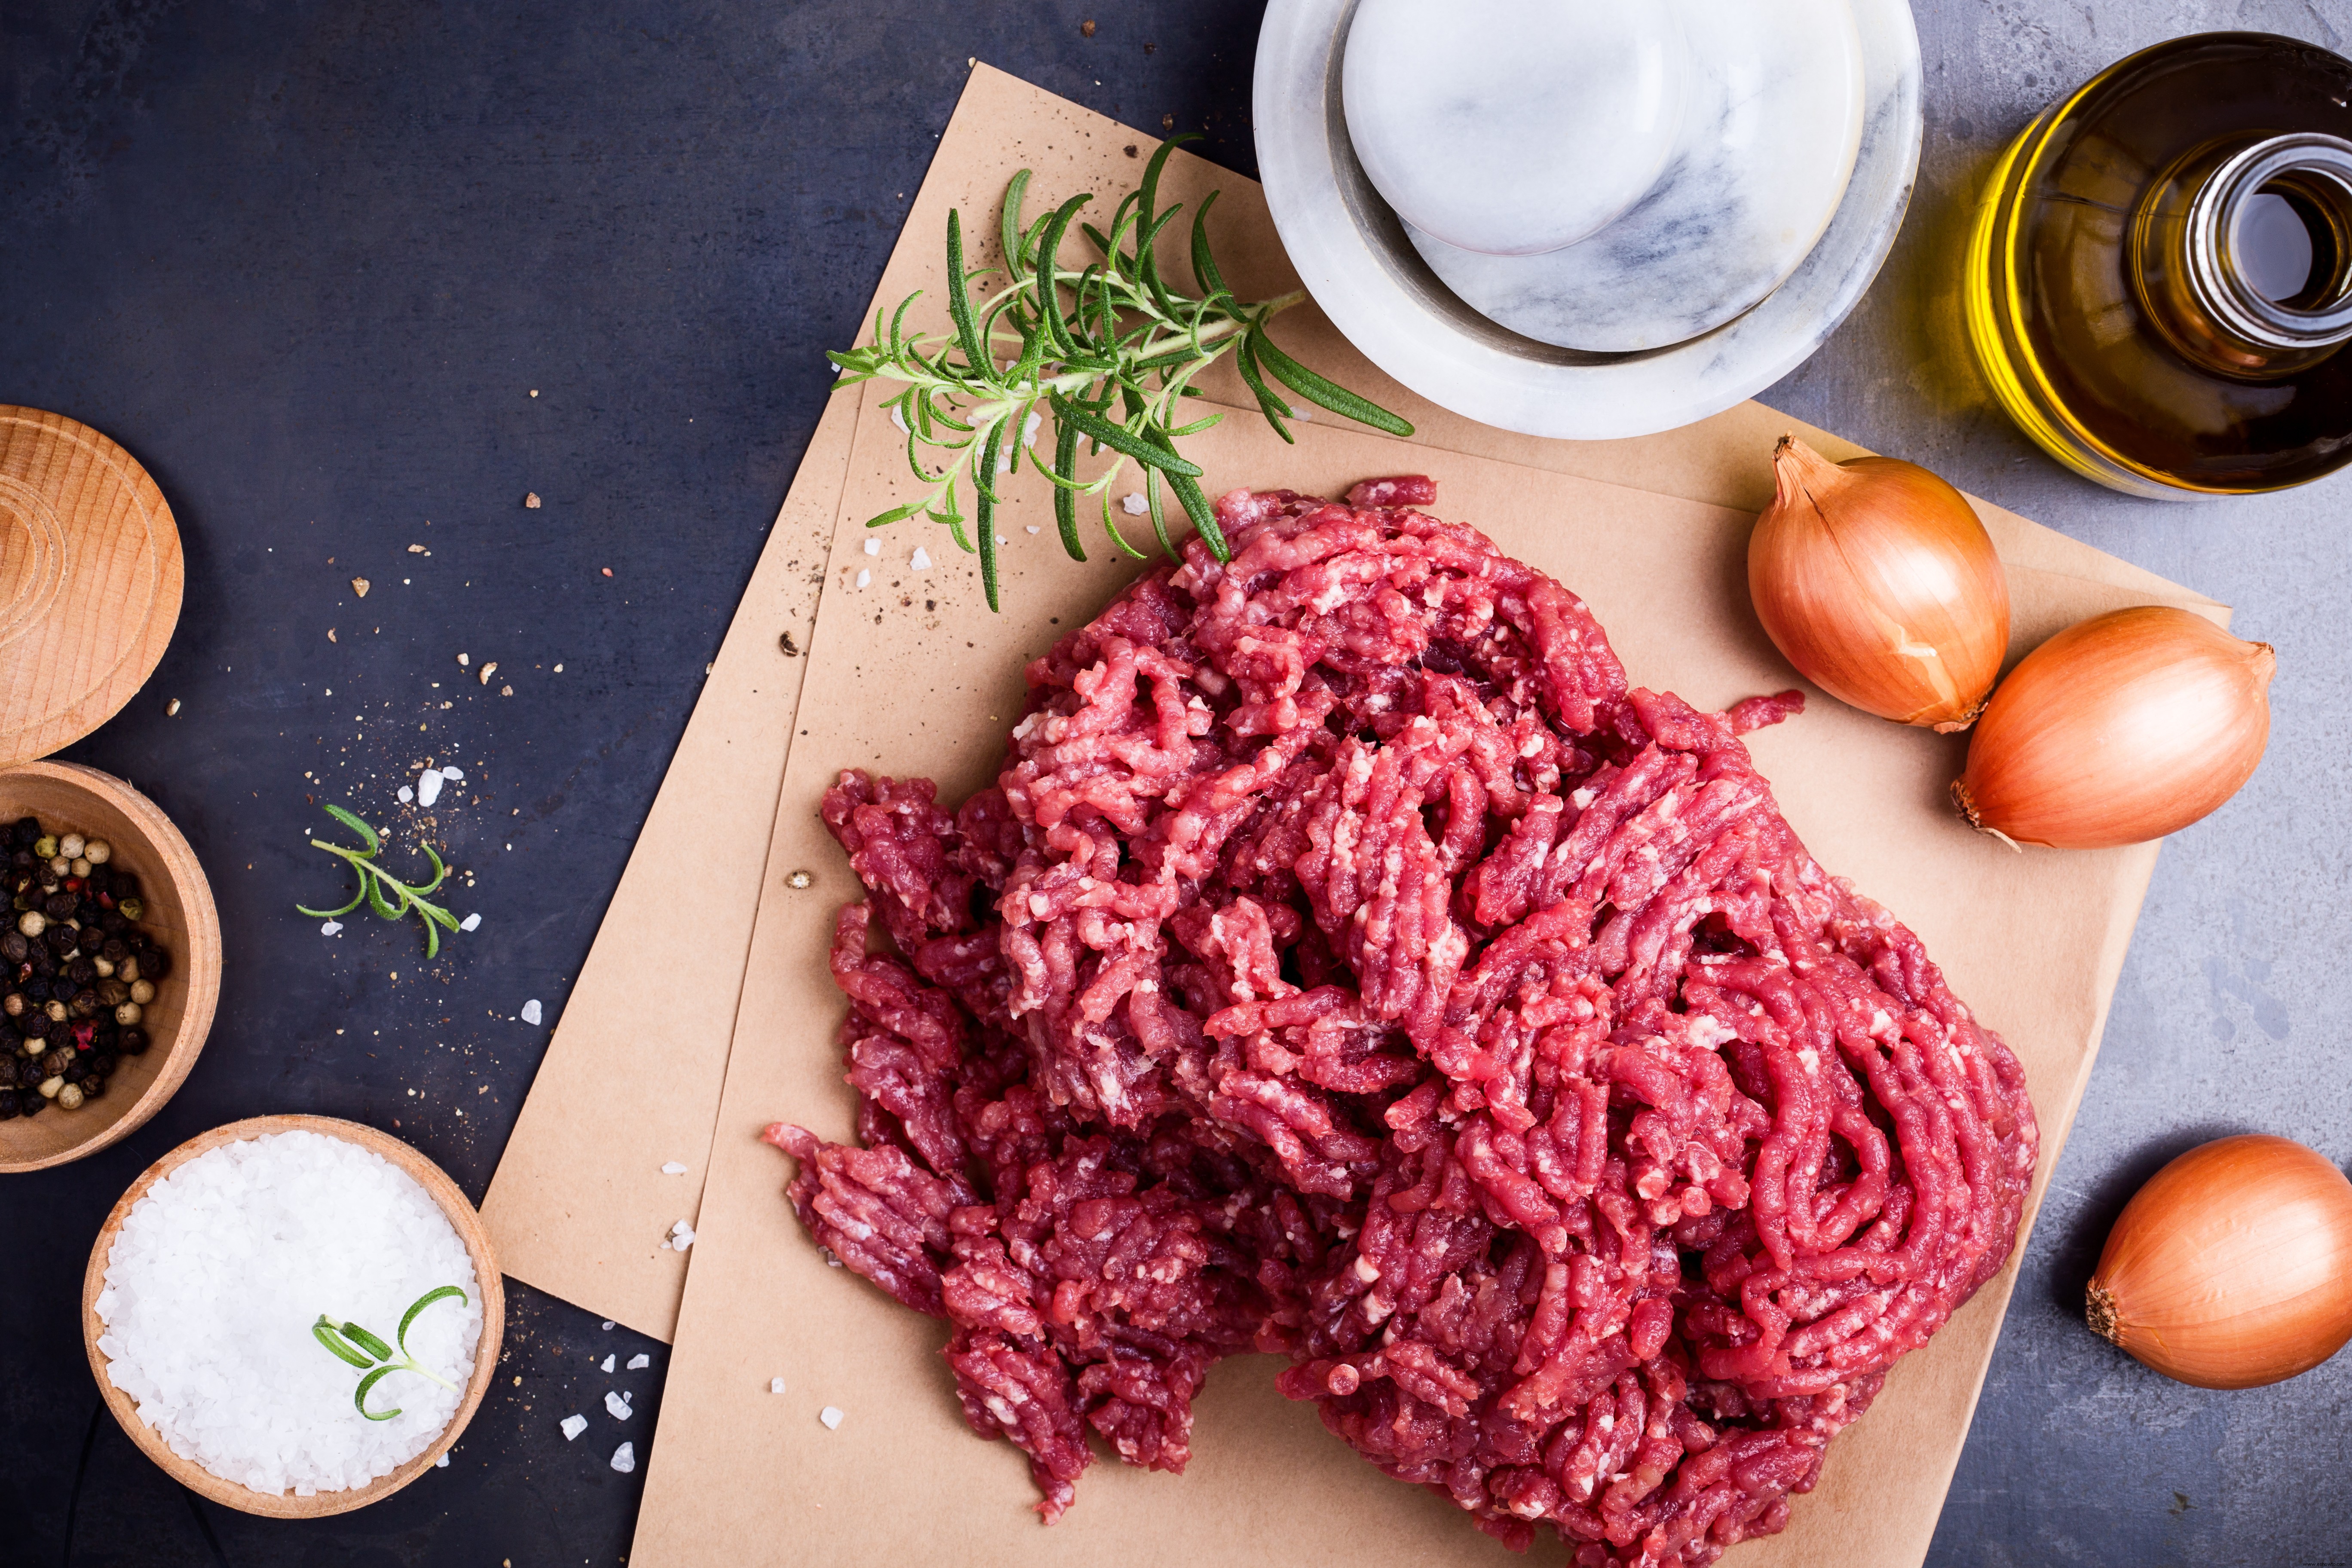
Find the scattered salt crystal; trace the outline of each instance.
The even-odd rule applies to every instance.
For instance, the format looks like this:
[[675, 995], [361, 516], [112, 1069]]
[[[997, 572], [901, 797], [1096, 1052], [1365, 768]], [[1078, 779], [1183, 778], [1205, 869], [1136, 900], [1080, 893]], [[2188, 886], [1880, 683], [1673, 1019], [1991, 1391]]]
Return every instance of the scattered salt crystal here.
[[862, 569], [857, 573], [855, 582], [855, 586], [859, 589], [863, 589], [869, 585], [872, 576], [870, 569]]
[[891, 414], [892, 422], [901, 434], [909, 434], [902, 408], [893, 407]]
[[646, 1369], [650, 1364], [650, 1357], [648, 1353], [641, 1352], [632, 1358], [626, 1364], [626, 1369], [634, 1371]]
[[1147, 498], [1140, 492], [1131, 492], [1123, 497], [1121, 503], [1122, 509], [1128, 515], [1142, 515], [1148, 509]]
[[[1025, 531], [1033, 536], [1041, 532], [1041, 528], [1037, 525], [1027, 525]], [[998, 541], [1001, 545], [1007, 542], [1005, 539], [1000, 535]]]
[[416, 788], [417, 802], [421, 806], [429, 808], [435, 805], [440, 792], [445, 775], [437, 770], [427, 768], [420, 775]]
[[1292, 404], [1288, 410], [1291, 416], [1297, 421], [1306, 422], [1311, 420], [1311, 410]]
[[675, 1249], [682, 1252], [688, 1249], [696, 1239], [696, 1234], [687, 1221], [679, 1220], [674, 1224], [668, 1242]]
[[575, 1414], [566, 1417], [559, 1426], [567, 1441], [575, 1439], [587, 1428], [588, 1423], [586, 1416]]
[[526, 1001], [520, 1012], [520, 1020], [527, 1024], [536, 1026], [542, 1022], [542, 1013], [541, 1004], [536, 998]]
[[913, 570], [920, 571], [929, 569], [932, 563], [926, 550], [919, 545], [914, 551], [910, 559], [910, 564]]
[[1042, 416], [1033, 410], [1025, 418], [1022, 437], [1023, 446], [1033, 447], [1042, 423]]
[[439, 770], [444, 779], [450, 782], [463, 782], [465, 775], [460, 768], [451, 765], [443, 765]]
[[[999, 546], [1003, 546], [1009, 544], [1009, 539], [999, 533], [996, 537], [996, 542]], [[1038, 530], [1033, 525], [1028, 531], [1034, 532]]]
[[396, 798], [403, 803], [407, 803], [415, 799], [415, 792], [408, 786], [404, 784], [398, 789]]
[[632, 1473], [635, 1468], [635, 1458], [632, 1443], [625, 1442], [614, 1453], [611, 1462], [612, 1469], [623, 1474]]
[[462, 1388], [469, 1379], [481, 1327], [478, 1284], [466, 1247], [435, 1202], [415, 1180], [374, 1153], [341, 1140], [298, 1131], [225, 1144], [185, 1163], [133, 1204], [108, 1254], [104, 1287], [96, 1303], [105, 1380], [131, 1398], [142, 1419], [173, 1449], [214, 1474], [271, 1495], [308, 1487], [312, 1494], [360, 1489], [421, 1455], [448, 1426], [460, 1395], [425, 1379], [404, 1375], [371, 1395], [372, 1406], [402, 1410], [382, 1423], [352, 1418], [353, 1370], [321, 1349], [310, 1329], [322, 1310], [388, 1336], [410, 1303], [440, 1285], [457, 1285], [467, 1300], [439, 1301], [410, 1325], [405, 1346], [422, 1364]]
[[870, 535], [864, 541], [864, 550], [866, 554], [869, 556], [877, 556], [880, 552], [880, 542], [878, 538]]
[[478, 911], [467, 915], [459, 924], [459, 931], [469, 932], [478, 929], [482, 918]]
[[845, 1413], [836, 1407], [828, 1405], [820, 1411], [820, 1420], [830, 1429], [838, 1429], [845, 1417]]
[[344, 928], [340, 921], [329, 919], [322, 923], [320, 929], [322, 935], [333, 936]]
[[786, 1392], [785, 1379], [780, 1377], [776, 1377], [771, 1380], [770, 1392], [773, 1394], [781, 1394]]
[[602, 1363], [600, 1370], [607, 1373], [614, 1373], [615, 1366], [615, 1354], [608, 1354]]
[[627, 1403], [616, 1394], [608, 1391], [604, 1397], [605, 1407], [610, 1415], [617, 1420], [627, 1420], [632, 1413]]
[[685, 1163], [673, 1161], [665, 1163], [661, 1168], [662, 1173], [672, 1175], [687, 1174], [688, 1168]]
[[436, 1468], [447, 1468], [449, 1461], [447, 1454], [444, 1453], [436, 1459]]
[[602, 1321], [601, 1327], [604, 1331], [609, 1331], [613, 1330], [615, 1325], [614, 1321], [609, 1320]]

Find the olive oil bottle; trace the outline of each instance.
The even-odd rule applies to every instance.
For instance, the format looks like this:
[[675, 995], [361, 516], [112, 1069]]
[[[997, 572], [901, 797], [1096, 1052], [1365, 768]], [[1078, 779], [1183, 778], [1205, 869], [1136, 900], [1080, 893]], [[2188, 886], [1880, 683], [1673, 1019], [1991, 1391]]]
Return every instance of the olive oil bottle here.
[[2123, 59], [2045, 111], [2006, 150], [1975, 219], [1963, 291], [1974, 353], [2004, 406], [2036, 441], [2078, 472], [2120, 490], [2159, 499], [2268, 491], [2307, 482], [2352, 461], [2352, 61], [2299, 40], [2252, 33], [2215, 33], [2173, 40]]

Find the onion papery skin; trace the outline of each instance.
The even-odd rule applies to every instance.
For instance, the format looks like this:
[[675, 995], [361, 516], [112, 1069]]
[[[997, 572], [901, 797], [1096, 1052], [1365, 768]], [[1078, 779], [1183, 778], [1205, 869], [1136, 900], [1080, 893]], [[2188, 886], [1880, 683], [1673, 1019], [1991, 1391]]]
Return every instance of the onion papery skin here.
[[1867, 456], [1836, 465], [1791, 437], [1783, 437], [1774, 458], [1777, 495], [1751, 534], [1748, 556], [1750, 595], [1767, 634], [1799, 672], [1841, 701], [1883, 718], [1948, 731], [1968, 727], [1994, 685], [2009, 641], [2010, 601], [2004, 574], [1991, 540], [1966, 498], [1937, 475], [1902, 460]]
[[2267, 691], [2276, 663], [2270, 646], [2239, 639], [2203, 617], [2173, 606], [2140, 606], [2109, 613], [2061, 631], [2025, 658], [1998, 688], [1976, 727], [1954, 799], [1971, 824], [2015, 841], [2064, 848], [2108, 847], [2150, 841], [2196, 822], [2226, 802], [2252, 776], [2263, 755], [2271, 724]]
[[2108, 1237], [2087, 1292], [2090, 1325], [2151, 1369], [2188, 1384], [2216, 1389], [2249, 1388], [2284, 1381], [2325, 1362], [2352, 1338], [2352, 1183], [2324, 1157], [2294, 1141], [2269, 1135], [2240, 1135], [2200, 1145], [2167, 1164], [2127, 1204]]

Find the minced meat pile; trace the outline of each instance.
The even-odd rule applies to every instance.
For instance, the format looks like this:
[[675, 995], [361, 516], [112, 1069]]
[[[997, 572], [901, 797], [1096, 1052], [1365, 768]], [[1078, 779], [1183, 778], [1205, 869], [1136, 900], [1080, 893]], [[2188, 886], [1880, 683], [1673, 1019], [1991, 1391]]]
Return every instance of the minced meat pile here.
[[1278, 490], [1223, 499], [1229, 564], [1193, 543], [1035, 662], [999, 781], [950, 813], [928, 783], [844, 773], [823, 810], [870, 896], [839, 913], [831, 966], [851, 1005], [843, 1033], [862, 1148], [779, 1123], [767, 1135], [799, 1162], [789, 1195], [817, 1241], [898, 1300], [953, 1325], [945, 1353], [971, 1426], [1027, 1452], [1049, 1522], [1069, 1507], [1094, 1435], [1128, 1463], [1181, 1471], [1192, 1449], [1191, 1402], [1221, 1356], [1256, 1350], [1289, 1358], [1279, 1385], [1387, 1474], [1436, 1489], [1513, 1547], [1551, 1524], [1583, 1567], [1697, 1568], [1738, 1541], [1776, 1531], [1898, 1356], [1923, 1343], [2009, 1256], [2039, 1134], [2016, 1058], [1951, 994], [1913, 933], [1811, 859], [1737, 736], [1801, 709], [1796, 692], [1714, 713], [1633, 687], [1583, 602], [1468, 527], [1424, 515], [1435, 486], [1408, 477], [1358, 485], [1343, 505]]

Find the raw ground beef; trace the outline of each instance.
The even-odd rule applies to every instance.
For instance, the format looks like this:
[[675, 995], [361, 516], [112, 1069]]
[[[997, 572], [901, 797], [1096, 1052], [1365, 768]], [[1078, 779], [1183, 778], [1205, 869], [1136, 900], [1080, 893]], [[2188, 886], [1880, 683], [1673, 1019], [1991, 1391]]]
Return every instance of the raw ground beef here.
[[1034, 664], [1000, 782], [950, 813], [929, 783], [843, 774], [823, 811], [871, 896], [840, 912], [831, 963], [851, 1008], [843, 1030], [863, 1148], [779, 1123], [768, 1135], [799, 1162], [789, 1194], [816, 1240], [898, 1300], [953, 1325], [946, 1353], [970, 1424], [1027, 1451], [1049, 1522], [1070, 1505], [1094, 1433], [1126, 1462], [1181, 1471], [1192, 1449], [1191, 1402], [1218, 1358], [1250, 1349], [1289, 1357], [1280, 1385], [1385, 1472], [1436, 1489], [1514, 1547], [1550, 1523], [1582, 1566], [1710, 1564], [1730, 1542], [1777, 1531], [1896, 1357], [1924, 1342], [2008, 1257], [2039, 1135], [2016, 1058], [1950, 992], [1912, 933], [1809, 858], [1736, 736], [1801, 708], [1795, 692], [1711, 714], [1629, 682], [1585, 605], [1468, 527], [1424, 516], [1435, 487], [1410, 477], [1360, 485], [1344, 505], [1284, 492], [1229, 494], [1218, 506], [1234, 559], [1221, 565], [1195, 542]]

